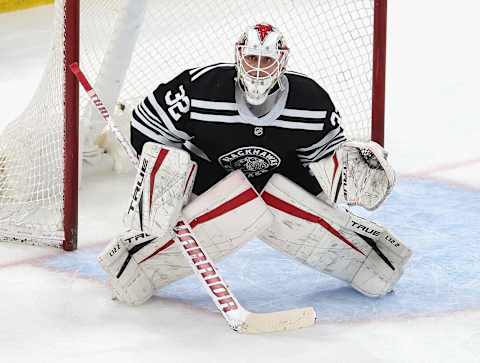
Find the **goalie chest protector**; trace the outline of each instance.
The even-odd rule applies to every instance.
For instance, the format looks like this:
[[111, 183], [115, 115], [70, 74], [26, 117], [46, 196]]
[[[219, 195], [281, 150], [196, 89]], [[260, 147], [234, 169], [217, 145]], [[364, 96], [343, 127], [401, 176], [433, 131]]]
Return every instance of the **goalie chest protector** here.
[[190, 152], [192, 159], [198, 163], [198, 172], [193, 191], [196, 195], [202, 193], [232, 171], [240, 168], [259, 192], [274, 173], [280, 173], [313, 194], [319, 194], [321, 189], [316, 180], [309, 172], [306, 164], [316, 161], [331, 153], [334, 147], [345, 140], [339, 121], [339, 116], [327, 92], [309, 77], [295, 72], [287, 72], [284, 77], [286, 88], [271, 111], [262, 117], [257, 117], [252, 114], [241, 96], [235, 80], [236, 72], [234, 64], [220, 64], [187, 70], [167, 83], [161, 84], [133, 110], [131, 125], [131, 143], [140, 155], [144, 142], [151, 141], [182, 148]]

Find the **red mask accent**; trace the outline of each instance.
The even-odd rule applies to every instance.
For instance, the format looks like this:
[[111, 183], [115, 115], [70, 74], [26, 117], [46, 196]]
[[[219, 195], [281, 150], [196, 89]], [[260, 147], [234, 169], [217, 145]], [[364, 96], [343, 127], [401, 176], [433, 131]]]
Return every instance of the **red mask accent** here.
[[273, 29], [272, 25], [268, 24], [257, 24], [255, 27], [259, 35], [261, 42], [263, 42], [268, 33], [273, 30]]

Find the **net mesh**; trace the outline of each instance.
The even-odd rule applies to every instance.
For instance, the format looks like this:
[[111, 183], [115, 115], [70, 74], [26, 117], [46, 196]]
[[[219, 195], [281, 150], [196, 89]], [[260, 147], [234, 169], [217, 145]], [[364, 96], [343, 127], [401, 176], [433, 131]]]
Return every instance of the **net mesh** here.
[[63, 239], [63, 195], [64, 113], [63, 88], [64, 82], [63, 59], [64, 46], [63, 37], [63, 6], [58, 6], [55, 15], [57, 26], [62, 27], [54, 31], [50, 58], [38, 87], [30, 103], [17, 119], [7, 124], [0, 135], [0, 240], [60, 246]]
[[[176, 1], [146, 1], [145, 15], [120, 96], [122, 102], [134, 105], [148, 92], [152, 91], [160, 81], [169, 80], [185, 69], [220, 62], [234, 62], [234, 44], [247, 25], [265, 21], [274, 24], [285, 34], [290, 48], [289, 69], [309, 75], [327, 90], [332, 97], [343, 118], [347, 136], [353, 139], [370, 140], [373, 24], [373, 0], [330, 0], [324, 1], [262, 0], [223, 1], [217, 0], [205, 0], [198, 4], [187, 0]], [[108, 42], [102, 41], [95, 45], [95, 52], [82, 53], [82, 64], [93, 75], [99, 72]], [[107, 27], [103, 20], [94, 26], [95, 33], [82, 33], [83, 44], [91, 49], [92, 39], [109, 39], [108, 33], [112, 32], [116, 25], [111, 16], [107, 16], [111, 20]], [[99, 9], [90, 8], [91, 18], [100, 12], [115, 8], [110, 0], [111, 7]], [[117, 1], [118, 9], [122, 8], [123, 1]], [[99, 91], [104, 91], [102, 86], [98, 83]]]
[[[341, 114], [347, 137], [358, 140], [369, 140], [371, 133], [372, 60], [374, 0], [303, 0], [243, 0], [239, 1], [205, 0], [198, 2], [183, 0], [170, 1], [164, 0], [81, 0], [81, 34], [80, 52], [81, 66], [101, 96], [107, 99], [106, 104], [111, 107], [118, 101], [133, 107], [160, 83], [167, 81], [183, 70], [213, 63], [234, 61], [234, 43], [246, 26], [260, 22], [271, 22], [284, 33], [290, 49], [289, 69], [309, 75], [328, 91]], [[0, 137], [0, 235], [2, 239], [25, 238], [55, 245], [62, 239], [64, 125], [63, 104], [63, 72], [64, 0], [57, 0], [55, 4], [55, 26], [51, 56], [40, 85], [30, 104], [20, 117], [9, 124]], [[96, 115], [81, 91], [81, 125], [96, 132], [105, 125]], [[121, 68], [125, 68], [125, 77], [121, 76]], [[114, 76], [107, 70], [114, 70]]]

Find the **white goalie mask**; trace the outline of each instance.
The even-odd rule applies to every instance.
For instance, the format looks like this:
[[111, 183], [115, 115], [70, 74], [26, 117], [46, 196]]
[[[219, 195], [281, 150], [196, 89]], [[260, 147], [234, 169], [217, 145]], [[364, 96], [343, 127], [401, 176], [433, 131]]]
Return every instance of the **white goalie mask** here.
[[237, 79], [245, 95], [247, 102], [253, 105], [259, 105], [265, 102], [270, 91], [277, 83], [282, 87], [280, 79], [286, 68], [289, 50], [281, 32], [271, 25], [262, 23], [248, 28], [241, 36], [239, 40], [236, 44], [236, 51], [235, 55], [237, 74]]

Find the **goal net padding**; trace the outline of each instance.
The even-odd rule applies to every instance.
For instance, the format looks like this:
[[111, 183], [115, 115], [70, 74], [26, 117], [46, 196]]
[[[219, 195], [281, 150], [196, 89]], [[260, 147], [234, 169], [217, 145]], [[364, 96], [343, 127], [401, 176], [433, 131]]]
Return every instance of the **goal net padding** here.
[[[340, 113], [347, 137], [357, 140], [374, 139], [383, 144], [383, 126], [386, 0], [306, 0], [302, 1], [280, 0], [250, 0], [234, 1], [212, 0], [195, 1], [177, 0], [56, 0], [54, 7], [54, 28], [50, 57], [39, 86], [28, 106], [20, 116], [5, 127], [0, 136], [0, 240], [62, 247], [68, 250], [76, 248], [78, 140], [80, 138], [80, 148], [103, 128], [104, 123], [89, 104], [86, 96], [80, 93], [80, 102], [76, 104], [77, 87], [71, 85], [67, 65], [76, 59], [75, 49], [79, 45], [80, 65], [110, 110], [119, 102], [131, 109], [161, 82], [166, 82], [185, 69], [221, 62], [234, 62], [234, 44], [246, 26], [260, 22], [270, 22], [283, 31], [291, 50], [288, 69], [309, 75], [328, 91]], [[79, 42], [75, 33], [77, 7], [81, 24]], [[76, 115], [80, 115], [80, 137], [74, 127]]]

